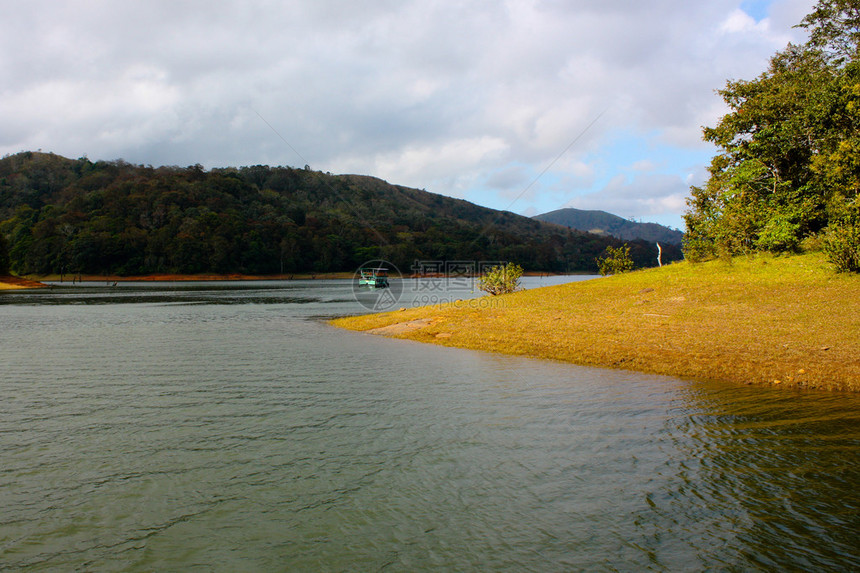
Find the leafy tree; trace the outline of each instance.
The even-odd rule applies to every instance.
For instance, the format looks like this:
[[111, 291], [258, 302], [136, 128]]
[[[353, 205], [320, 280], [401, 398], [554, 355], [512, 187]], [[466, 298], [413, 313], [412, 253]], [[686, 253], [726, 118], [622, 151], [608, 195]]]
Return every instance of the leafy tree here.
[[856, 59], [857, 53], [857, 47], [860, 42], [860, 4], [855, 0], [819, 0], [811, 13], [804, 17], [799, 26], [810, 30], [810, 45], [825, 51], [828, 57], [838, 65], [847, 60]]
[[10, 262], [8, 248], [8, 244], [4, 234], [0, 231], [0, 275], [8, 274], [9, 270], [9, 264]]
[[730, 81], [719, 92], [731, 110], [715, 127], [704, 128], [704, 138], [722, 149], [709, 166], [710, 177], [702, 188], [692, 187], [686, 218], [685, 254], [692, 260], [764, 250], [778, 252], [796, 250], [803, 238], [823, 232], [831, 224], [845, 220], [849, 205], [860, 193], [860, 65], [858, 49], [859, 0], [820, 0], [814, 11], [799, 24], [810, 30], [811, 38], [804, 46], [790, 45], [773, 57], [767, 70], [753, 81]]
[[498, 265], [491, 268], [485, 272], [483, 276], [479, 278], [479, 288], [491, 295], [499, 295], [515, 292], [519, 287], [519, 280], [523, 273], [523, 268], [516, 264], [510, 262], [505, 265]]
[[626, 242], [623, 246], [616, 248], [611, 246], [607, 246], [605, 255], [597, 260], [599, 272], [603, 276], [622, 273], [630, 271], [634, 269], [634, 263], [630, 255], [630, 247]]

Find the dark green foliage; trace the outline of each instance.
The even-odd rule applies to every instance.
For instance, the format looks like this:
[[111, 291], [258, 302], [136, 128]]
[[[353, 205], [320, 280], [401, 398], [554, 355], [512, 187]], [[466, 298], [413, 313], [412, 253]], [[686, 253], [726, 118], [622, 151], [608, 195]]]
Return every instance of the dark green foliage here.
[[[417, 260], [482, 261], [515, 260], [530, 270], [557, 272], [596, 271], [595, 258], [617, 240], [564, 229], [510, 213], [491, 210], [463, 201], [386, 183], [376, 178], [352, 175], [335, 176], [304, 169], [262, 166], [205, 170], [198, 165], [185, 168], [135, 166], [122, 161], [72, 160], [51, 154], [26, 152], [0, 159], [0, 231], [8, 238], [11, 269], [22, 274], [88, 273], [125, 275], [202, 272], [268, 274], [303, 272], [352, 271], [366, 260], [384, 258], [407, 272]], [[637, 264], [655, 265], [656, 247], [641, 241], [631, 243]]]
[[632, 271], [634, 267], [634, 263], [630, 255], [630, 247], [626, 243], [622, 246], [617, 248], [610, 246], [606, 247], [606, 254], [597, 260], [598, 267], [600, 274], [604, 276]]
[[3, 233], [0, 231], [0, 275], [8, 274], [9, 270], [9, 265], [10, 261], [7, 242]]
[[772, 58], [768, 70], [753, 81], [729, 81], [720, 93], [732, 111], [714, 127], [704, 129], [705, 139], [722, 148], [709, 167], [710, 178], [702, 188], [693, 187], [686, 216], [685, 254], [690, 261], [760, 251], [784, 252], [798, 250], [802, 241], [843, 220], [848, 206], [860, 193], [860, 59], [858, 55], [858, 28], [860, 5], [856, 0], [821, 0], [801, 25], [810, 29], [811, 41], [802, 46], [790, 45]]

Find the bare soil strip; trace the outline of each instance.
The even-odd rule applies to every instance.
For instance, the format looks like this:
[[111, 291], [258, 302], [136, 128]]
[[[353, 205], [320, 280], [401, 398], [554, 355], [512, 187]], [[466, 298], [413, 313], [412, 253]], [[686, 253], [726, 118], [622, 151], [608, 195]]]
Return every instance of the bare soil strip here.
[[49, 286], [41, 282], [9, 275], [0, 275], [0, 290], [11, 290], [37, 288], [45, 288]]

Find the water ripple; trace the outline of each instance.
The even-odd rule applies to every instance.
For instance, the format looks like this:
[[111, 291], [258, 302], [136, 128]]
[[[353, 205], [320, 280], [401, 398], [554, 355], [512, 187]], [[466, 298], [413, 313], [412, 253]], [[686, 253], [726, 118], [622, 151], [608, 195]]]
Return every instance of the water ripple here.
[[221, 304], [244, 293], [205, 290], [199, 296], [187, 288], [172, 301], [170, 292], [148, 293], [160, 302], [93, 304], [7, 304], [0, 309], [0, 393], [0, 570], [432, 570], [850, 570], [860, 568], [855, 545], [860, 532], [857, 455], [860, 449], [860, 405], [856, 396], [714, 385], [424, 346], [334, 330], [307, 317], [343, 312], [342, 286], [289, 296], [330, 302], [292, 303], [276, 292], [251, 290], [246, 304]]

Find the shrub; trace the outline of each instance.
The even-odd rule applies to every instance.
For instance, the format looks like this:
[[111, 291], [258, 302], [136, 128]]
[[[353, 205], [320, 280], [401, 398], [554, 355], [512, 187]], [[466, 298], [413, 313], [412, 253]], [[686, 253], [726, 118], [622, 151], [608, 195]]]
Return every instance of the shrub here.
[[800, 243], [800, 250], [804, 253], [819, 253], [824, 251], [824, 234], [813, 234], [804, 238]]
[[831, 225], [824, 239], [824, 251], [828, 259], [836, 268], [837, 272], [860, 272], [860, 225], [847, 223]]
[[764, 250], [774, 252], [785, 252], [795, 251], [798, 249], [802, 233], [800, 229], [800, 224], [783, 215], [779, 214], [771, 218], [760, 231], [757, 241], [755, 243], [759, 250]]
[[479, 279], [479, 288], [491, 295], [499, 295], [513, 292], [519, 288], [519, 280], [523, 273], [523, 269], [518, 265], [509, 262], [507, 265], [498, 265], [491, 268]]
[[685, 260], [694, 263], [703, 262], [717, 257], [715, 244], [712, 238], [691, 234], [689, 229], [683, 239], [683, 243], [682, 247]]
[[600, 273], [604, 276], [608, 274], [617, 274], [633, 270], [634, 264], [630, 254], [630, 248], [626, 242], [622, 247], [614, 248], [609, 245], [606, 249], [606, 256], [596, 259]]

